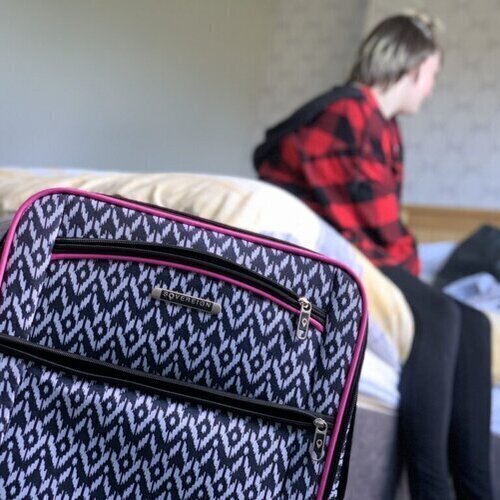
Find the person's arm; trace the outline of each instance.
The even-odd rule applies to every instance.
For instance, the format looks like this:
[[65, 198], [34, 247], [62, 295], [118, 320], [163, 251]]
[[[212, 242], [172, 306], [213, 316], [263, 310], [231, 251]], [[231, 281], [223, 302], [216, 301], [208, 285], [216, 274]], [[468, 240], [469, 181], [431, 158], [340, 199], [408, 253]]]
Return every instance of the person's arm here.
[[[373, 261], [393, 265], [401, 264], [409, 254], [415, 255], [415, 244], [413, 238], [400, 219], [400, 208], [399, 193], [401, 181], [400, 172], [391, 165], [382, 163], [373, 147], [366, 139], [367, 135], [353, 127], [348, 117], [337, 118], [336, 127], [337, 134], [329, 134], [324, 131], [327, 125], [331, 127], [332, 119], [325, 115], [326, 124], [320, 122], [313, 128], [302, 129], [297, 137], [298, 150], [301, 157], [302, 172], [309, 187], [314, 193], [312, 207]], [[394, 142], [391, 146], [396, 148], [400, 147], [399, 136], [395, 128]], [[417, 265], [413, 265], [412, 272], [418, 272]]]

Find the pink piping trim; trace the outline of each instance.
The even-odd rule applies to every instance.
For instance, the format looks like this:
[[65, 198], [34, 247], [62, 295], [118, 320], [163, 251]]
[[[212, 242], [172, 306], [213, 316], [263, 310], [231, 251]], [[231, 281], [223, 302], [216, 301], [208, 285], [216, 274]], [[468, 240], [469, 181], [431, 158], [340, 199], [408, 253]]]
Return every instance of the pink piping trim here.
[[362, 347], [366, 341], [368, 316], [366, 295], [363, 287], [358, 278], [349, 267], [331, 258], [308, 250], [269, 240], [263, 237], [259, 237], [220, 227], [174, 214], [166, 213], [155, 209], [105, 195], [65, 187], [43, 190], [27, 199], [18, 210], [12, 222], [6, 237], [5, 244], [0, 261], [0, 288], [2, 283], [7, 261], [7, 256], [14, 237], [15, 230], [22, 216], [30, 205], [41, 197], [56, 194], [66, 194], [85, 197], [146, 213], [162, 218], [188, 224], [256, 243], [295, 254], [307, 257], [339, 267], [351, 276], [358, 286], [362, 298], [363, 308], [359, 331], [353, 358], [339, 406], [338, 415], [330, 441], [320, 484], [317, 495], [318, 500], [322, 498], [325, 492], [329, 469], [331, 468], [334, 452], [336, 447], [341, 424], [344, 420], [348, 397], [354, 383], [354, 377], [356, 369], [360, 362]]
[[[300, 311], [271, 295], [251, 286], [223, 275], [191, 266], [167, 261], [145, 258], [139, 258], [115, 255], [95, 254], [58, 253], [52, 255], [51, 260], [83, 259], [102, 260], [112, 260], [136, 262], [173, 268], [205, 275], [223, 281], [227, 282], [238, 287], [242, 288], [276, 303], [285, 309], [300, 316]], [[310, 322], [322, 333], [324, 330], [324, 326], [312, 317]]]

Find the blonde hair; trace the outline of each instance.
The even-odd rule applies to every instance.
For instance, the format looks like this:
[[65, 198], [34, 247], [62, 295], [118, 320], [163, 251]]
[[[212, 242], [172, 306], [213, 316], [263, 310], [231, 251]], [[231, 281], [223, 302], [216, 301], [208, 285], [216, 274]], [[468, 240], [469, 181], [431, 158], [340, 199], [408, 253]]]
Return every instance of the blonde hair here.
[[409, 13], [389, 17], [378, 24], [368, 35], [361, 44], [349, 78], [349, 82], [356, 82], [371, 86], [378, 86], [385, 88], [396, 82], [407, 73], [418, 68], [427, 57], [437, 52], [443, 53], [436, 39], [436, 30], [443, 27], [438, 20], [421, 13]]

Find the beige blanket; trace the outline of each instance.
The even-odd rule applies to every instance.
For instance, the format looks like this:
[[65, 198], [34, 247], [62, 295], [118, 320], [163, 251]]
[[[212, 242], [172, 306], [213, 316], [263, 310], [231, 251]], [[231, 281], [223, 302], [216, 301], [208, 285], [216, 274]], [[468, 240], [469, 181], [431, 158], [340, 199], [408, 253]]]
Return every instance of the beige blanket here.
[[[316, 251], [322, 228], [320, 220], [315, 214], [294, 197], [270, 185], [252, 180], [227, 177], [189, 174], [134, 174], [112, 173], [103, 174], [87, 173], [76, 175], [71, 172], [45, 170], [43, 175], [21, 170], [0, 170], [0, 211], [13, 212], [27, 197], [40, 190], [51, 187], [64, 186], [111, 194], [115, 194], [171, 208], [257, 232], [292, 238], [298, 244]], [[413, 336], [413, 320], [408, 306], [399, 290], [395, 287], [354, 248], [338, 237], [344, 256], [356, 271], [361, 275], [367, 291], [370, 314], [390, 337], [397, 347], [401, 360], [405, 360], [410, 350]]]
[[[82, 173], [44, 170], [42, 175], [18, 169], [0, 169], [0, 212], [13, 212], [31, 194], [48, 187], [65, 186], [111, 194], [119, 194], [126, 197], [168, 207], [253, 231], [285, 238], [312, 250], [317, 250], [323, 235], [324, 223], [310, 210], [294, 197], [270, 185], [257, 181], [227, 177], [189, 174], [160, 174]], [[338, 235], [334, 233], [335, 243], [329, 242], [330, 255], [350, 265], [361, 278], [367, 292], [369, 310], [372, 320], [383, 329], [396, 347], [401, 364], [405, 361], [411, 348], [414, 330], [413, 318], [408, 305], [400, 291], [361, 254]], [[493, 370], [495, 382], [500, 382], [500, 315], [490, 315], [494, 333], [494, 351]]]

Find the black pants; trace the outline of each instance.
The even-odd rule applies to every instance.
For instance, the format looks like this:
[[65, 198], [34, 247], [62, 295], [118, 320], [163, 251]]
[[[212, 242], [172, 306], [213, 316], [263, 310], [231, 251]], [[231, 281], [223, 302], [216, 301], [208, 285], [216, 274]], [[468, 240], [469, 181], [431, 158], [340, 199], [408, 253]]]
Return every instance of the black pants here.
[[453, 497], [449, 479], [451, 474], [457, 499], [492, 499], [490, 464], [491, 355], [490, 324], [484, 314], [452, 299], [440, 291], [424, 283], [401, 268], [383, 268], [382, 272], [398, 286], [408, 301], [415, 319], [415, 337], [410, 355], [402, 371], [400, 386], [400, 424], [402, 448], [408, 469], [411, 495], [413, 499], [434, 499], [445, 500]]

